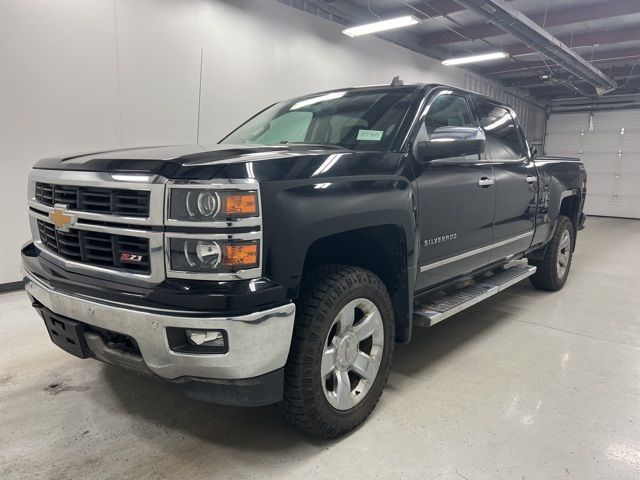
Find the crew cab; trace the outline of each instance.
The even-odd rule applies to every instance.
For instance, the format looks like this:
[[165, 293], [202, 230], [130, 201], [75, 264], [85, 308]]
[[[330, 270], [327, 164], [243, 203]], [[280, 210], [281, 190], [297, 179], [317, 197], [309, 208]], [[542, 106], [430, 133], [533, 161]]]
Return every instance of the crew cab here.
[[587, 173], [576, 158], [535, 157], [511, 108], [497, 101], [449, 86], [428, 84], [404, 85], [336, 89], [280, 102], [262, 110], [215, 145], [186, 145], [113, 150], [43, 159], [34, 166], [27, 186], [32, 239], [21, 249], [25, 286], [54, 343], [76, 357], [93, 358], [167, 380], [168, 384], [194, 398], [242, 406], [275, 405], [287, 421], [317, 436], [336, 438], [361, 424], [375, 407], [389, 374], [394, 344], [410, 342], [414, 326], [430, 326], [528, 277], [537, 289], [558, 290], [567, 282], [578, 230], [583, 227]]

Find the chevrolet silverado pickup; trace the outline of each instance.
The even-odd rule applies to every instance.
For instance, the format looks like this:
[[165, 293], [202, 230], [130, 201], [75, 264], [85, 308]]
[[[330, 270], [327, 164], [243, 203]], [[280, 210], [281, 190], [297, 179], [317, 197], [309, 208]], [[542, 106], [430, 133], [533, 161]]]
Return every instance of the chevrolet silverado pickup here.
[[491, 99], [451, 87], [431, 84], [403, 85], [391, 85], [334, 90], [279, 102], [258, 113], [215, 145], [171, 146], [114, 150], [43, 159], [32, 169], [27, 188], [32, 239], [21, 249], [25, 287], [54, 344], [79, 358], [92, 358], [161, 378], [193, 398], [243, 406], [275, 405], [286, 421], [315, 435], [334, 439], [361, 424], [377, 404], [390, 371], [394, 344], [410, 342], [413, 326], [428, 327], [528, 277], [535, 288], [556, 291], [566, 283], [578, 232], [583, 226], [587, 175], [579, 159], [535, 156], [511, 108]]

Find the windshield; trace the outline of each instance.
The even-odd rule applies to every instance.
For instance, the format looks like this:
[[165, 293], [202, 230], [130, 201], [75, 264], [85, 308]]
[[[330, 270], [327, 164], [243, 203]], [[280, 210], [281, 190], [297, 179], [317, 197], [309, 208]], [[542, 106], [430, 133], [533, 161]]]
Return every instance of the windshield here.
[[382, 151], [388, 149], [400, 126], [416, 94], [416, 89], [396, 88], [385, 89], [337, 91], [280, 102], [268, 108], [245, 123], [225, 138], [219, 143], [268, 145], [291, 144], [302, 144], [334, 146], [357, 150], [367, 150]]

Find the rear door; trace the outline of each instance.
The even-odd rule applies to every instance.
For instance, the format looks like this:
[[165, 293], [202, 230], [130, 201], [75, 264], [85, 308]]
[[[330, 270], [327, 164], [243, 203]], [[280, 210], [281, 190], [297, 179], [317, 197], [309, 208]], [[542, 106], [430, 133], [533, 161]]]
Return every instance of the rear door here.
[[[485, 266], [489, 259], [492, 237], [492, 224], [494, 213], [494, 193], [492, 168], [488, 161], [480, 156], [467, 156], [432, 160], [426, 163], [415, 163], [418, 198], [418, 216], [420, 232], [420, 266], [416, 289], [422, 290]], [[444, 126], [478, 126], [471, 112], [470, 98], [465, 94], [443, 89], [433, 96], [425, 109], [426, 113], [415, 141], [427, 140], [436, 128]]]
[[538, 186], [537, 170], [534, 163], [529, 157], [528, 149], [521, 130], [512, 112], [503, 106], [475, 97], [473, 101], [481, 126], [484, 130], [487, 140], [487, 154], [491, 162], [495, 179], [495, 213], [493, 225], [493, 245], [490, 261], [496, 261], [524, 251], [531, 245], [534, 233]]

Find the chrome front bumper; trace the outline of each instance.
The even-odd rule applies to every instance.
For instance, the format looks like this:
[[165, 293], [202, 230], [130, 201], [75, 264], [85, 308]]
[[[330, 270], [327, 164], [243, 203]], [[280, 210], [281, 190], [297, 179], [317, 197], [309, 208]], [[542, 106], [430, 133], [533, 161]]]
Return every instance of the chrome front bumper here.
[[[153, 373], [170, 380], [182, 377], [197, 377], [209, 379], [245, 379], [259, 376], [281, 368], [285, 365], [291, 342], [295, 313], [295, 305], [291, 303], [271, 309], [235, 317], [208, 317], [196, 316], [194, 312], [184, 315], [162, 310], [144, 310], [139, 307], [61, 292], [44, 283], [29, 272], [23, 271], [26, 290], [38, 301], [56, 314], [97, 327], [128, 335], [136, 340], [145, 363]], [[229, 348], [226, 354], [189, 354], [173, 352], [169, 347], [166, 332], [167, 327], [226, 330], [228, 336]]]

